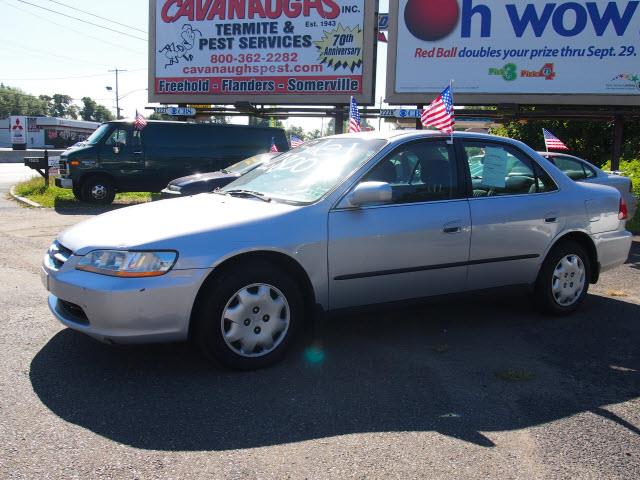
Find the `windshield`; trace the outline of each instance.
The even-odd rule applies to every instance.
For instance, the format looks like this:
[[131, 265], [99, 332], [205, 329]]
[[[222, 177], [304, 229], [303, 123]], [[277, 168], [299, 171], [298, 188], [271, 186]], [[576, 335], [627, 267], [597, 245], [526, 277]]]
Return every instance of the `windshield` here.
[[342, 182], [374, 155], [386, 144], [385, 140], [378, 139], [329, 137], [311, 142], [281, 155], [275, 161], [257, 168], [224, 187], [218, 193], [240, 190], [255, 192], [274, 200], [307, 204], [315, 202]]
[[278, 155], [275, 153], [263, 153], [248, 158], [230, 166], [224, 169], [224, 172], [232, 174], [242, 175], [253, 169], [257, 166], [271, 159]]
[[108, 131], [112, 128], [110, 124], [103, 124], [89, 136], [85, 142], [86, 144], [94, 145], [100, 142]]

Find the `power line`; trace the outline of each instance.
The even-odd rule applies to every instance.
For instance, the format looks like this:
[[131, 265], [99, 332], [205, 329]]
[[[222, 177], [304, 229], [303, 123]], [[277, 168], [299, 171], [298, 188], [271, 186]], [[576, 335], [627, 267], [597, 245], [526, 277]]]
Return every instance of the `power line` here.
[[139, 40], [144, 41], [148, 40], [119, 30], [114, 29], [76, 17], [54, 10], [29, 2], [25, 0], [16, 0], [16, 1], [59, 15], [78, 21], [98, 27], [107, 30]]
[[99, 66], [108, 66], [107, 64], [103, 64], [87, 61], [81, 59], [69, 57], [55, 53], [43, 50], [37, 49], [33, 49], [11, 41], [5, 39], [1, 39], [3, 43], [11, 44], [11, 48], [24, 50], [28, 52], [32, 55], [44, 56], [45, 58], [52, 57], [56, 57], [64, 61], [84, 64], [88, 64], [87, 63]]
[[131, 26], [122, 23], [108, 18], [97, 15], [92, 13], [66, 4], [55, 0], [49, 0], [52, 2], [58, 4], [62, 6], [97, 18], [111, 22], [118, 25], [138, 31], [147, 35], [147, 31]]
[[120, 50], [127, 51], [138, 54], [146, 54], [146, 52], [131, 49], [115, 43], [88, 34], [72, 28], [67, 25], [64, 25], [48, 18], [42, 16], [30, 11], [19, 7], [10, 3], [6, 3], [8, 0], [4, 0], [7, 6], [9, 6], [14, 9], [45, 21], [57, 26], [62, 27], [66, 31], [74, 32], [86, 38], [90, 38], [97, 41], [119, 48]]
[[[89, 78], [102, 77], [111, 76], [111, 73], [105, 73], [103, 74], [96, 74], [73, 76], [59, 77], [55, 77], [41, 78], [43, 77], [35, 78], [4, 78], [5, 81], [37, 81], [60, 80], [74, 79]], [[146, 68], [137, 69], [128, 71], [129, 72], [135, 72], [148, 70]]]

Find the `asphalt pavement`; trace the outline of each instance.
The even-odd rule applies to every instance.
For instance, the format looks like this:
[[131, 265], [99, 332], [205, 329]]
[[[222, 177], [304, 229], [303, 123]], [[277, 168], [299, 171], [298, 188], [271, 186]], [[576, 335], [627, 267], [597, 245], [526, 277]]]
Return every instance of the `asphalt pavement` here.
[[[0, 478], [124, 478], [128, 479], [193, 478], [281, 479], [290, 478], [410, 478], [640, 479], [640, 238], [636, 238], [628, 264], [604, 275], [579, 312], [568, 318], [549, 318], [533, 311], [526, 296], [494, 296], [401, 310], [346, 316], [329, 321], [316, 345], [304, 340], [282, 363], [265, 370], [243, 373], [226, 372], [210, 365], [188, 345], [163, 345], [122, 348], [103, 345], [57, 324], [48, 310], [45, 291], [39, 280], [39, 265], [46, 249], [59, 230], [90, 216], [87, 212], [22, 208], [0, 193], [0, 444]], [[11, 175], [0, 168], [0, 184]]]

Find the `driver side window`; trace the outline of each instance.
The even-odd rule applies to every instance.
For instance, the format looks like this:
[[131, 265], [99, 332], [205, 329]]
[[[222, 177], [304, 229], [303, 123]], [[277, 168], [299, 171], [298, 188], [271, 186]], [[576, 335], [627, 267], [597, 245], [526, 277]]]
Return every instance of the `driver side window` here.
[[107, 140], [106, 139], [105, 145], [112, 146], [117, 146], [115, 145], [123, 146], [127, 146], [127, 130], [121, 129], [115, 129], [111, 134]]
[[451, 147], [443, 140], [431, 140], [410, 143], [400, 147], [374, 167], [362, 181], [376, 181], [389, 183], [392, 188], [392, 203], [396, 204], [446, 200], [456, 198], [459, 194], [455, 159]]

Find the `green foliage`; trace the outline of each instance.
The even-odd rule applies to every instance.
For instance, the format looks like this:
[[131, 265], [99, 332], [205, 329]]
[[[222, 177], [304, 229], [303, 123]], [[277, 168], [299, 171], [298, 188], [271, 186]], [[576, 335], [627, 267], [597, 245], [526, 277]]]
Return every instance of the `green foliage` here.
[[113, 120], [114, 118], [113, 114], [107, 108], [102, 105], [97, 104], [97, 102], [89, 97], [82, 97], [83, 108], [79, 112], [82, 119], [88, 121], [93, 121], [102, 123]]
[[43, 116], [47, 114], [47, 103], [40, 98], [26, 93], [21, 90], [0, 84], [0, 118], [5, 118], [12, 115]]
[[[522, 141], [536, 150], [541, 151], [545, 150], [542, 128], [545, 128], [561, 139], [570, 149], [569, 153], [585, 159], [599, 166], [610, 160], [612, 151], [613, 133], [613, 121], [562, 121], [558, 120], [550, 121], [525, 120], [511, 122], [491, 130], [494, 134], [517, 139]], [[624, 133], [623, 156], [630, 158], [637, 156], [640, 146], [640, 120], [625, 121]]]
[[[640, 159], [628, 160], [624, 159], [620, 161], [620, 172], [631, 179], [633, 183], [633, 189], [635, 195], [640, 197]], [[611, 170], [611, 163], [610, 161], [604, 164], [603, 169], [607, 171]]]
[[319, 130], [321, 129], [315, 129], [306, 134], [306, 140], [311, 140], [319, 138], [323, 136], [321, 131]]
[[292, 137], [290, 136], [296, 136], [303, 140], [307, 140], [307, 136], [303, 128], [298, 126], [291, 126], [285, 130], [286, 136], [288, 140]]
[[[45, 188], [44, 178], [38, 176], [24, 182], [19, 183], [15, 187], [15, 191], [17, 195], [28, 198], [44, 207], [52, 208], [52, 207], [75, 206], [82, 205], [75, 198], [71, 189], [63, 189], [55, 186], [53, 177], [50, 177], [50, 184], [48, 188]], [[144, 203], [150, 201], [160, 196], [156, 194], [141, 192], [130, 192], [116, 194], [115, 204], [127, 204]]]

